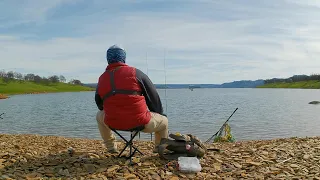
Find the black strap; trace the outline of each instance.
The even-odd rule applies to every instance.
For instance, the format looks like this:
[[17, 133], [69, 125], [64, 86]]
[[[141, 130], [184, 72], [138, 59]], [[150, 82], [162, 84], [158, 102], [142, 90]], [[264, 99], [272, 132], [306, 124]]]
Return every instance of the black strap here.
[[114, 79], [114, 75], [115, 71], [116, 71], [122, 67], [120, 66], [112, 70], [107, 70], [108, 74], [109, 72], [110, 77], [111, 91], [104, 95], [103, 100], [103, 101], [109, 97], [115, 95], [115, 94], [119, 94], [136, 95], [142, 95], [142, 93], [138, 91], [132, 90], [116, 89]]

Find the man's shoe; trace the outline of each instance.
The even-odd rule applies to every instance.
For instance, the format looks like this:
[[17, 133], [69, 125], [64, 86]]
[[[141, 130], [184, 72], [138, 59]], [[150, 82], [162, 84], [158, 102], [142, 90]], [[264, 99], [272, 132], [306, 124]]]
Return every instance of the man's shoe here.
[[110, 148], [109, 150], [108, 148], [108, 153], [118, 153], [118, 152], [117, 148]]
[[158, 153], [159, 151], [158, 150], [159, 146], [155, 146], [154, 150], [153, 148], [153, 153]]

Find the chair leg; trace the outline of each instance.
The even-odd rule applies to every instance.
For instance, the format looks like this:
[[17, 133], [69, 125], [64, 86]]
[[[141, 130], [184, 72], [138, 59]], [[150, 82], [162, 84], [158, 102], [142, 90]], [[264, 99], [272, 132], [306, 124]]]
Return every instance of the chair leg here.
[[132, 150], [132, 140], [133, 140], [132, 136], [133, 138], [132, 133], [130, 133], [130, 146], [129, 144], [130, 148], [130, 152], [129, 156], [130, 162], [130, 166], [132, 163], [132, 155], [133, 157]]
[[[131, 132], [130, 139], [129, 141], [124, 138], [121, 134], [116, 131], [114, 131], [117, 135], [121, 137], [126, 143], [125, 147], [124, 147], [120, 153], [119, 152], [118, 158], [121, 157], [122, 154], [129, 145], [130, 151], [130, 153], [128, 157], [126, 158], [130, 158], [130, 163], [132, 162], [131, 159], [136, 152], [137, 151], [142, 155], [144, 154], [134, 146], [133, 143], [134, 138], [138, 135], [139, 131], [136, 131], [133, 136]], [[132, 153], [132, 148], [134, 148], [134, 150]]]

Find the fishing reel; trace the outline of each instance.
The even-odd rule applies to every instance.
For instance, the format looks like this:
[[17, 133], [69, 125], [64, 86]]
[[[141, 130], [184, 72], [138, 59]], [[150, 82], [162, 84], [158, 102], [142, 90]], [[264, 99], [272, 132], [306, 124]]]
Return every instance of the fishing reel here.
[[0, 119], [3, 119], [2, 115], [6, 114], [5, 113], [1, 113], [0, 115]]

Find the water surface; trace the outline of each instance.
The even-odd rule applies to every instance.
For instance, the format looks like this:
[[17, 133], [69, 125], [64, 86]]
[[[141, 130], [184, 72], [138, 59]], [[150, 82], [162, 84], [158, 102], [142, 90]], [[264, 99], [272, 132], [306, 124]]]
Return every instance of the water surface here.
[[[237, 140], [265, 139], [298, 136], [298, 137], [309, 136], [320, 136], [320, 105], [311, 105], [307, 103], [314, 100], [320, 100], [320, 90], [292, 89], [194, 89], [194, 92], [187, 89], [167, 89], [167, 97], [164, 96], [166, 90], [158, 90], [165, 110], [167, 105], [169, 124], [169, 132], [191, 133], [199, 137], [204, 141], [217, 131], [223, 123], [237, 107], [239, 108], [230, 121], [233, 134]], [[4, 119], [0, 119], [0, 133], [25, 133], [30, 134], [53, 135], [72, 137], [101, 139], [95, 118], [97, 110], [94, 100], [94, 92], [69, 92], [67, 93], [39, 94], [31, 95], [17, 95], [5, 100], [0, 100], [0, 113], [5, 112]], [[150, 134], [142, 134], [142, 139], [150, 139]]]

